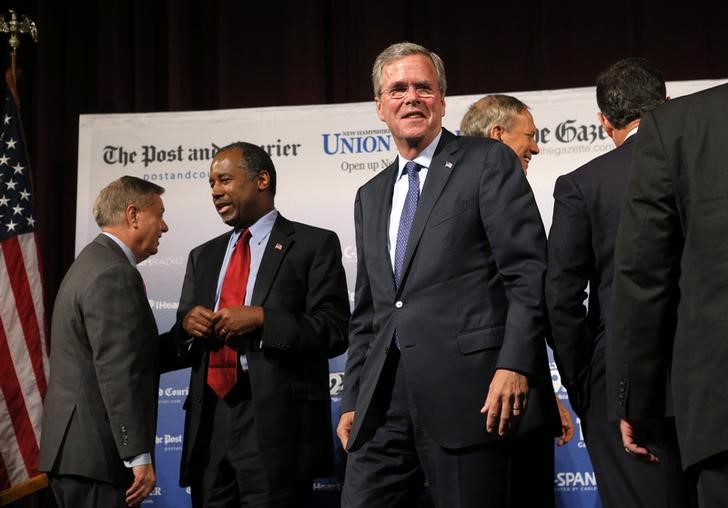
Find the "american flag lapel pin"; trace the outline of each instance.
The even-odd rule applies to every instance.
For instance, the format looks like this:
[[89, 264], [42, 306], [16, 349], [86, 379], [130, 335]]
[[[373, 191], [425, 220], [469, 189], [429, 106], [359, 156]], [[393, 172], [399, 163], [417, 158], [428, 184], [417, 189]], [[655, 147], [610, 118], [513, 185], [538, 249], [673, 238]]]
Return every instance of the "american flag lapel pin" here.
[[453, 163], [449, 161], [448, 160], [445, 164], [445, 167], [449, 169], [452, 169], [453, 167]]
[[274, 247], [274, 249], [278, 251], [282, 251], [284, 247], [281, 243], [276, 243]]

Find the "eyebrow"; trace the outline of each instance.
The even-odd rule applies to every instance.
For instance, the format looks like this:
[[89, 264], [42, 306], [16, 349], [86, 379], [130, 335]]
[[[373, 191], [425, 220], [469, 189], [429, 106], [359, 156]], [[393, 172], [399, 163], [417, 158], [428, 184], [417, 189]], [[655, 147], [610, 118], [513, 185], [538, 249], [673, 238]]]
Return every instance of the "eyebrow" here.
[[[387, 89], [390, 90], [398, 87], [409, 86], [410, 83], [405, 81], [396, 81], [390, 85]], [[432, 83], [428, 80], [419, 80], [412, 83], [415, 87], [422, 86], [426, 86], [433, 87]]]

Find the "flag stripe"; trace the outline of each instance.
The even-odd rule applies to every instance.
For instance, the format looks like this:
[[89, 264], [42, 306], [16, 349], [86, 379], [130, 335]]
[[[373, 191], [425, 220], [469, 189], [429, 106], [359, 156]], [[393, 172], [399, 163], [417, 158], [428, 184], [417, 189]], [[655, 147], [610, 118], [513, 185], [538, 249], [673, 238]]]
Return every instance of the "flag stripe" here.
[[21, 454], [19, 446], [11, 420], [10, 413], [5, 400], [2, 390], [0, 391], [0, 484], [3, 489], [11, 485], [24, 481], [28, 478], [27, 470]]
[[[19, 445], [18, 456], [12, 455], [4, 458], [11, 483], [15, 484], [29, 477], [29, 472], [37, 461], [38, 449], [37, 442], [32, 446], [26, 446], [36, 440], [32, 432], [31, 418], [27, 410], [16, 372], [11, 357], [10, 350], [5, 332], [5, 321], [0, 321], [0, 361], [0, 382], [2, 393], [9, 415], [1, 424], [2, 428], [0, 432], [6, 445], [9, 445], [10, 451]], [[14, 459], [19, 456], [22, 460], [22, 466]]]
[[[25, 412], [30, 415], [29, 420], [31, 426], [32, 434], [27, 433], [26, 427], [22, 427], [23, 432], [17, 436], [21, 447], [28, 446], [28, 453], [32, 456], [39, 446], [42, 405], [46, 383], [41, 360], [32, 358], [43, 354], [43, 347], [30, 349], [28, 345], [29, 335], [23, 328], [23, 319], [18, 316], [21, 303], [13, 298], [16, 292], [14, 288], [5, 292], [4, 297], [0, 305], [0, 320], [4, 325], [6, 337], [14, 340], [6, 340], [9, 352], [9, 360], [20, 390], [17, 395], [22, 398]], [[18, 276], [18, 272], [26, 273], [22, 266], [16, 267], [14, 275], [11, 269], [13, 262], [8, 259], [19, 255], [18, 243], [15, 236], [2, 242], [2, 250], [0, 250], [0, 267], [5, 268], [0, 270], [0, 287], [10, 288], [16, 285], [14, 281]], [[40, 364], [43, 377], [42, 383], [38, 383], [35, 365]], [[37, 325], [30, 329], [37, 330], [41, 329]], [[43, 391], [38, 390], [40, 385], [44, 387]], [[16, 417], [15, 413], [11, 410], [11, 416]], [[29, 342], [38, 342], [37, 338]]]
[[49, 332], [45, 314], [45, 306], [44, 281], [40, 251], [37, 247], [38, 243], [37, 232], [32, 235], [23, 236], [21, 240], [21, 247], [27, 268], [26, 272], [29, 276], [34, 303], [40, 327], [41, 339], [43, 350], [42, 356], [46, 380], [48, 380], [50, 363], [49, 357], [50, 353], [50, 346], [48, 338]]
[[32, 367], [34, 372], [38, 390], [41, 394], [45, 394], [47, 386], [46, 376], [44, 370], [42, 355], [41, 335], [35, 310], [35, 304], [33, 300], [26, 266], [20, 244], [20, 237], [32, 237], [32, 233], [14, 237], [2, 242], [2, 246], [7, 270], [10, 275], [10, 282], [16, 303], [16, 310], [19, 316]]
[[[0, 453], [0, 489], [6, 489], [10, 486], [10, 482], [7, 473], [7, 469], [4, 462], [2, 453]], [[4, 407], [4, 402], [1, 406]], [[3, 416], [1, 411], [0, 416]]]

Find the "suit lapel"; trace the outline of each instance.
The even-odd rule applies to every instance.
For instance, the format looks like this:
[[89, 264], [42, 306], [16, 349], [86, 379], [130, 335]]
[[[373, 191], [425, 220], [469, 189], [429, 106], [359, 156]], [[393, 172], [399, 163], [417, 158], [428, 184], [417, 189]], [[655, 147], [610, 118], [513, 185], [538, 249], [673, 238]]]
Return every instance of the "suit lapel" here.
[[273, 227], [262, 257], [255, 283], [251, 300], [251, 306], [261, 305], [264, 301], [268, 294], [273, 281], [281, 263], [295, 241], [295, 229], [292, 223], [279, 214]]
[[444, 129], [437, 147], [428, 172], [417, 207], [413, 223], [408, 240], [403, 262], [401, 278], [398, 294], [401, 293], [413, 257], [433, 208], [440, 196], [453, 170], [460, 159], [459, 146], [454, 135]]
[[206, 267], [201, 267], [206, 273], [199, 278], [205, 280], [212, 282], [207, 284], [201, 285], [201, 302], [210, 308], [214, 308], [216, 301], [216, 295], [218, 282], [228, 244], [233, 231], [232, 229], [230, 232], [218, 238], [212, 245], [212, 254], [209, 258], [212, 262], [208, 263]]
[[375, 208], [377, 214], [374, 231], [378, 231], [381, 236], [377, 242], [378, 255], [383, 257], [387, 262], [385, 263], [388, 268], [388, 276], [392, 283], [392, 288], [394, 288], [394, 274], [391, 262], [388, 243], [389, 239], [389, 224], [392, 207], [392, 203], [394, 186], [399, 170], [398, 155], [392, 164], [384, 170], [384, 178], [380, 179], [379, 189], [376, 192], [376, 196], [382, 196], [382, 205]]

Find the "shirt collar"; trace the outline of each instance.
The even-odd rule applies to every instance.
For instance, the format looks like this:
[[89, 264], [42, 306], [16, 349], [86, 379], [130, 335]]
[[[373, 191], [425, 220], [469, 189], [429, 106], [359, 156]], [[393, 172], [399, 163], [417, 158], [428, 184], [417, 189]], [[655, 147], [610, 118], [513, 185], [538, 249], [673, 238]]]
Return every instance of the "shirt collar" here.
[[[275, 208], [260, 218], [248, 228], [251, 234], [251, 242], [255, 242], [258, 244], [268, 237], [279, 214], [279, 213]], [[239, 229], [235, 231], [234, 236], [238, 236], [243, 232]]]
[[138, 264], [135, 256], [129, 247], [121, 240], [115, 236], [111, 233], [104, 231], [102, 233], [113, 240], [122, 250], [131, 264], [135, 266]]
[[632, 136], [636, 134], [638, 130], [638, 125], [635, 126], [635, 127], [630, 130], [624, 138], [625, 140]]
[[[429, 145], [412, 160], [422, 167], [429, 168], [431, 164], [436, 149], [442, 134], [442, 129]], [[409, 161], [400, 155], [398, 158], [399, 174], [398, 179], [405, 173], [404, 166]]]

